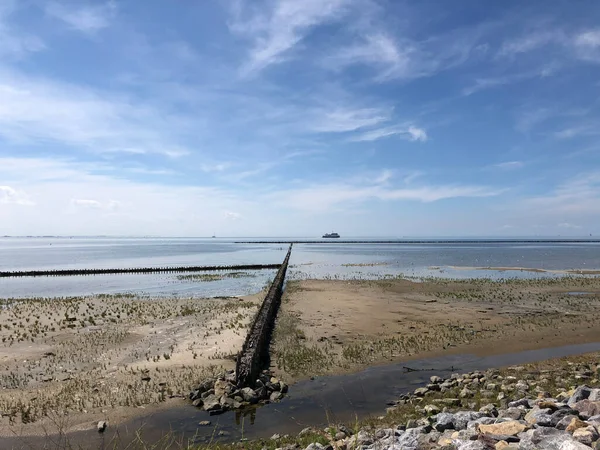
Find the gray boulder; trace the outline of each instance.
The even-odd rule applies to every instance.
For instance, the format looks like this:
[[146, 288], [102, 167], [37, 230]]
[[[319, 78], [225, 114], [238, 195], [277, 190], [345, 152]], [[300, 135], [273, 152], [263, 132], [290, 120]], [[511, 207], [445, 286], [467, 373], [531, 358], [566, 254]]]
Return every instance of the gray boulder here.
[[585, 420], [596, 415], [600, 415], [600, 402], [593, 402], [587, 399], [584, 399], [572, 405], [572, 408], [578, 412], [580, 417]]
[[500, 410], [498, 414], [498, 418], [509, 418], [515, 420], [519, 420], [523, 418], [525, 414], [525, 410], [521, 408], [514, 407], [510, 407], [504, 410]]
[[448, 430], [454, 429], [454, 414], [448, 413], [439, 413], [436, 417], [436, 421], [434, 427], [437, 431], [442, 432]]

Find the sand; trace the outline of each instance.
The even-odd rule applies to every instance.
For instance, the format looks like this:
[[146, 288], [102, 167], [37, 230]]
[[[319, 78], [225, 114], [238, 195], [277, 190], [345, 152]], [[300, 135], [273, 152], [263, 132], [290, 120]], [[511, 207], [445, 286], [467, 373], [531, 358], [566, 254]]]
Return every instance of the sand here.
[[313, 280], [295, 281], [289, 284], [279, 316], [274, 346], [273, 367], [282, 378], [298, 380], [314, 375], [352, 372], [371, 365], [447, 354], [472, 353], [479, 355], [497, 354], [574, 344], [600, 341], [600, 329], [597, 325], [600, 315], [600, 278], [568, 277], [545, 280], [513, 280], [506, 282], [437, 280], [421, 282], [400, 279], [375, 281], [325, 281]]
[[220, 371], [234, 368], [236, 356], [242, 345], [249, 325], [264, 295], [263, 293], [241, 298], [191, 299], [140, 298], [128, 295], [65, 299], [0, 300], [0, 336], [2, 348], [0, 355], [0, 436], [36, 434], [57, 428], [59, 422], [69, 432], [91, 427], [99, 420], [108, 420], [114, 424], [169, 401], [182, 404], [190, 389], [204, 379]]

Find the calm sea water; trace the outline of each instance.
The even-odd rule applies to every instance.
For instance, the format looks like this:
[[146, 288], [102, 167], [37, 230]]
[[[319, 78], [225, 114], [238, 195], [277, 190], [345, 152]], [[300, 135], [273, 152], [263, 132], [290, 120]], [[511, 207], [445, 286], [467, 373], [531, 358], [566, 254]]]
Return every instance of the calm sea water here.
[[[431, 276], [461, 278], [470, 277], [527, 277], [556, 276], [556, 274], [519, 271], [501, 272], [485, 270], [457, 269], [453, 267], [525, 267], [552, 270], [587, 269], [600, 269], [600, 243], [486, 243], [398, 244], [345, 244], [335, 243], [313, 244], [294, 244], [289, 275], [290, 279], [313, 278], [372, 278], [402, 274], [416, 277]], [[150, 267], [188, 265], [270, 264], [282, 262], [287, 249], [284, 244], [235, 244], [236, 239], [178, 238], [0, 238], [0, 270]], [[242, 295], [259, 291], [275, 275], [273, 270], [247, 272], [247, 276], [206, 282], [181, 279], [181, 274], [105, 275], [69, 277], [0, 278], [0, 297], [39, 297], [68, 296], [107, 293], [134, 293], [155, 296], [209, 296]]]

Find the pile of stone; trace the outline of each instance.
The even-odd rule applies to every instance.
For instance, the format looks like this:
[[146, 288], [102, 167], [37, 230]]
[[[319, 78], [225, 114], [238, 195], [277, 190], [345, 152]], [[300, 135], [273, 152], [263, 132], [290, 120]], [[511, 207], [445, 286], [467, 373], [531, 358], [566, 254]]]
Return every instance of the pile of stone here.
[[[526, 373], [523, 368], [512, 368], [521, 376], [502, 375], [496, 370], [459, 375], [454, 373], [448, 380], [433, 375], [428, 385], [401, 397], [388, 412], [393, 413], [401, 408], [414, 407], [415, 418], [389, 428], [350, 430], [345, 427], [324, 430], [323, 434], [331, 444], [327, 445], [312, 443], [305, 450], [427, 450], [431, 449], [460, 450], [600, 450], [600, 366], [572, 365], [561, 371], [543, 371], [536, 373]], [[300, 446], [294, 444], [283, 447], [284, 450], [299, 450]], [[552, 397], [545, 389], [550, 386], [558, 393]], [[586, 383], [572, 386], [572, 381]], [[486, 404], [484, 398], [494, 401]]]
[[230, 410], [244, 409], [253, 405], [257, 405], [280, 401], [288, 391], [288, 386], [283, 382], [274, 377], [271, 372], [264, 370], [255, 383], [255, 388], [245, 387], [241, 388], [235, 385], [235, 372], [231, 371], [213, 380], [207, 380], [201, 384], [189, 394], [189, 398], [194, 406], [209, 412], [212, 415], [218, 415]]
[[[391, 428], [372, 431], [362, 430], [352, 436], [332, 441], [333, 447], [340, 449], [374, 450], [387, 449], [501, 450], [505, 449], [542, 450], [600, 450], [600, 389], [589, 387], [599, 384], [600, 364], [595, 371], [588, 367], [574, 374], [576, 380], [587, 379], [589, 385], [580, 385], [573, 389], [560, 391], [554, 398], [541, 388], [539, 381], [544, 381], [544, 375], [533, 377], [529, 374], [522, 379], [512, 376], [501, 376], [498, 371], [476, 372], [462, 375], [454, 374], [447, 380], [434, 376], [426, 387], [416, 389], [413, 393], [403, 396], [389, 412], [405, 404], [420, 405], [414, 410], [421, 414], [421, 418], [408, 420], [405, 424]], [[456, 407], [469, 403], [474, 407], [476, 398], [489, 398], [494, 396], [497, 404], [489, 403], [476, 410], [465, 409], [456, 411]], [[439, 394], [460, 392], [456, 398]], [[509, 399], [507, 392], [513, 393]]]

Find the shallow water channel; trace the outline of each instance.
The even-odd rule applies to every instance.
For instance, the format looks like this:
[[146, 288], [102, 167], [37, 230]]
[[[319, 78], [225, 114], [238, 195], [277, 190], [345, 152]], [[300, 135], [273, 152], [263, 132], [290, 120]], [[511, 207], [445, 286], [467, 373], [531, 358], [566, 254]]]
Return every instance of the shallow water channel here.
[[[349, 423], [374, 415], [382, 415], [388, 402], [395, 400], [401, 395], [427, 383], [431, 374], [446, 377], [455, 372], [464, 372], [529, 363], [554, 358], [600, 351], [600, 342], [482, 357], [465, 354], [419, 360], [373, 367], [354, 374], [320, 377], [298, 383], [290, 387], [289, 393], [283, 401], [264, 406], [246, 414], [231, 412], [218, 416], [212, 416], [189, 405], [167, 409], [145, 417], [141, 417], [121, 425], [102, 435], [94, 431], [78, 433], [74, 438], [76, 442], [81, 441], [93, 448], [103, 448], [118, 432], [123, 443], [129, 442], [141, 428], [141, 436], [151, 443], [170, 430], [174, 435], [193, 442], [236, 441], [242, 438], [268, 438], [275, 434], [295, 434], [308, 426], [321, 428], [330, 423]], [[211, 425], [203, 427], [197, 424], [205, 420], [211, 421]], [[420, 371], [405, 372], [404, 365]]]

